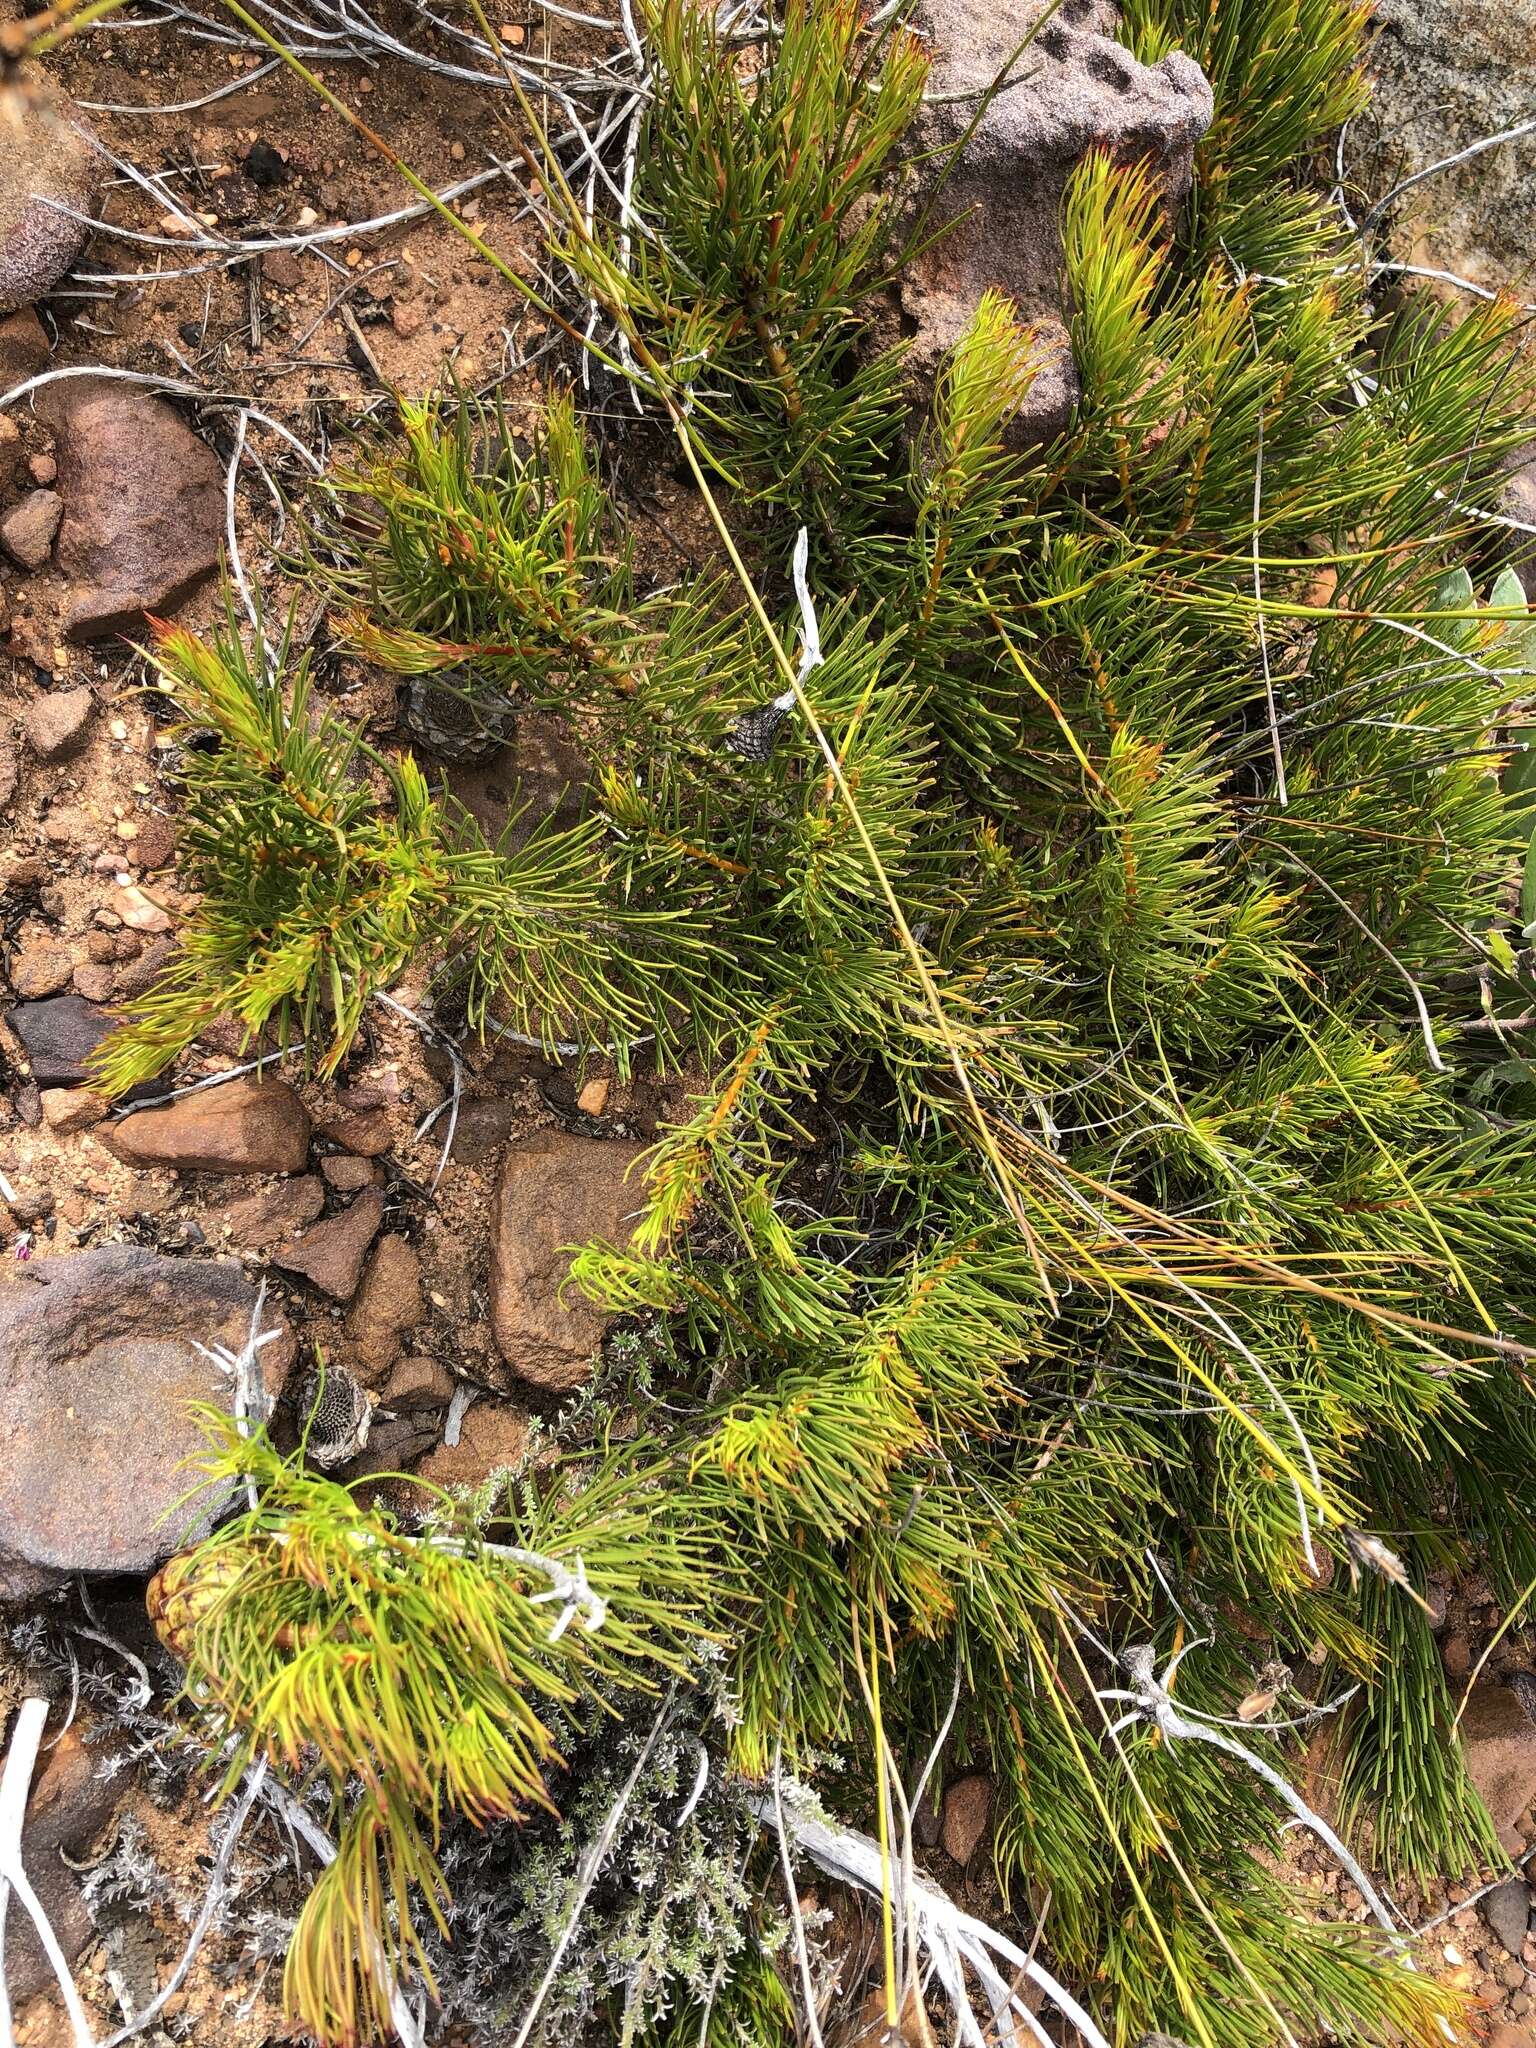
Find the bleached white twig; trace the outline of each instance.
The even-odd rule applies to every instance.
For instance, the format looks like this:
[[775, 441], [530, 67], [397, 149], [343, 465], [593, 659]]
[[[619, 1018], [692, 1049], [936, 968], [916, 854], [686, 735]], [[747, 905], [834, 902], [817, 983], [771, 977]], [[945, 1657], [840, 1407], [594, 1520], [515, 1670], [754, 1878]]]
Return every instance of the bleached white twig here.
[[57, 1982], [76, 2048], [94, 2048], [94, 2035], [61, 1946], [25, 1870], [22, 1858], [22, 1843], [27, 1803], [38, 1751], [49, 1710], [49, 1701], [38, 1698], [23, 1699], [15, 1714], [0, 1785], [0, 2048], [15, 2048], [9, 2001], [5, 1987], [3, 1957], [4, 1924], [10, 1894], [13, 1890], [33, 1922], [40, 1943]]
[[1185, 1715], [1173, 1703], [1168, 1688], [1183, 1656], [1199, 1645], [1192, 1641], [1172, 1658], [1159, 1678], [1152, 1645], [1139, 1645], [1127, 1650], [1120, 1661], [1133, 1682], [1131, 1690], [1111, 1688], [1097, 1694], [1102, 1701], [1129, 1702], [1134, 1710], [1110, 1727], [1112, 1739], [1137, 1720], [1150, 1720], [1170, 1744], [1191, 1740], [1205, 1742], [1240, 1761], [1279, 1795], [1297, 1819], [1325, 1843], [1355, 1885], [1375, 1919], [1400, 1948], [1407, 1940], [1356, 1858], [1324, 1818], [1309, 1807], [1292, 1785], [1261, 1756], [1208, 1722]]
[[802, 525], [797, 534], [792, 557], [792, 580], [801, 615], [802, 635], [802, 652], [797, 674], [798, 681], [802, 687], [814, 669], [822, 664], [823, 660], [818, 617], [809, 587], [807, 574], [809, 547], [808, 529]]
[[[219, 1342], [209, 1347], [198, 1342], [196, 1349], [232, 1378], [234, 1386], [233, 1412], [238, 1432], [243, 1439], [249, 1440], [254, 1428], [265, 1422], [269, 1411], [263, 1378], [259, 1368], [259, 1350], [282, 1336], [281, 1328], [261, 1329], [267, 1283], [264, 1276], [259, 1285], [246, 1340], [237, 1354]], [[247, 1473], [245, 1482], [249, 1506], [254, 1510], [259, 1503], [254, 1477]]]
[[463, 1419], [469, 1408], [477, 1397], [477, 1390], [461, 1381], [455, 1388], [451, 1398], [444, 1428], [443, 1443], [449, 1448], [455, 1448], [460, 1441]]
[[243, 456], [250, 415], [243, 407], [238, 416], [235, 443], [225, 472], [226, 548], [230, 573], [255, 634], [264, 672], [271, 674], [271, 653], [261, 629], [260, 614], [248, 582], [239, 543], [236, 518], [236, 500], [239, 468]]
[[247, 89], [256, 82], [279, 68], [282, 59], [271, 58], [254, 69], [243, 73], [195, 98], [181, 102], [156, 105], [107, 103], [82, 100], [75, 102], [83, 110], [129, 117], [177, 114], [195, 111]]
[[[961, 2039], [971, 2048], [985, 2048], [985, 2040], [971, 2006], [966, 1972], [975, 1976], [998, 2026], [1011, 2016], [1023, 2022], [1046, 2048], [1054, 2048], [1040, 2023], [999, 1967], [999, 1961], [1025, 1976], [1056, 2005], [1091, 2048], [1108, 2048], [1106, 2037], [1094, 2019], [1041, 1963], [1001, 1932], [962, 1910], [924, 1875], [913, 1874], [909, 1904], [917, 1939], [951, 2006]], [[781, 1811], [793, 1844], [830, 1876], [873, 1897], [882, 1897], [890, 1869], [874, 1839], [823, 1816], [809, 1794], [789, 1780], [781, 1790], [776, 1779], [773, 1795], [759, 1794], [753, 1804], [760, 1820], [770, 1824]]]
[[155, 1096], [122, 1102], [114, 1107], [114, 1117], [130, 1116], [141, 1110], [164, 1106], [185, 1097], [265, 1068], [292, 1054], [301, 1053], [305, 1048], [305, 1041], [297, 1041], [252, 1060], [201, 1078]]
[[674, 1833], [683, 1827], [697, 1807], [707, 1787], [711, 1771], [710, 1754], [702, 1741], [696, 1743], [698, 1753], [694, 1781], [684, 1805], [671, 1823]]
[[[1372, 261], [1371, 272], [1373, 277], [1383, 275], [1401, 275], [1447, 284], [1489, 303], [1509, 295], [1497, 289], [1482, 285], [1460, 274], [1439, 268], [1384, 258]], [[1536, 304], [1517, 302], [1517, 310], [1526, 313], [1536, 311]]]

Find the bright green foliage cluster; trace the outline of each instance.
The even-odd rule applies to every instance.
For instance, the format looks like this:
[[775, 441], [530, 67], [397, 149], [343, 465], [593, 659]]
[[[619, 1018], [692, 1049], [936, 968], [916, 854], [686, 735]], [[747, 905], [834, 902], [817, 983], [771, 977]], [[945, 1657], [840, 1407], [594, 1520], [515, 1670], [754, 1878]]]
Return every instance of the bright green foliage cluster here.
[[210, 1449], [199, 1462], [205, 1484], [222, 1492], [233, 1478], [257, 1483], [261, 1501], [163, 1574], [159, 1625], [198, 1678], [197, 1701], [240, 1735], [229, 1783], [257, 1756], [329, 1787], [340, 1823], [338, 1852], [311, 1891], [289, 1952], [284, 1989], [293, 2009], [320, 2040], [349, 2043], [389, 2032], [390, 1986], [415, 1975], [431, 1984], [421, 1914], [445, 1936], [447, 1892], [437, 1861], [440, 1827], [454, 1815], [480, 1826], [553, 1808], [549, 1783], [560, 1757], [550, 1725], [577, 1708], [607, 1712], [616, 1689], [654, 1690], [660, 1676], [685, 1670], [689, 1607], [706, 1558], [703, 1526], [673, 1538], [647, 1512], [647, 1480], [634, 1461], [589, 1471], [580, 1490], [521, 1497], [524, 1515], [497, 1531], [517, 1546], [486, 1547], [474, 1525], [413, 1538], [343, 1488], [278, 1455], [264, 1440], [242, 1442], [226, 1417], [209, 1415]]
[[[376, 528], [331, 565], [359, 646], [411, 673], [454, 666], [474, 689], [563, 713], [592, 770], [579, 842], [613, 921], [640, 907], [656, 1059], [694, 1047], [713, 1081], [655, 1152], [634, 1243], [585, 1248], [575, 1272], [596, 1299], [651, 1321], [664, 1469], [651, 1478], [655, 1528], [710, 1531], [700, 1597], [730, 1656], [735, 1764], [760, 1775], [839, 1749], [856, 1767], [836, 1799], [863, 1821], [888, 1749], [910, 1781], [959, 1695], [945, 1755], [994, 1775], [997, 1877], [1118, 2044], [1154, 2027], [1206, 2048], [1258, 2048], [1291, 2030], [1432, 2041], [1447, 2001], [1372, 1932], [1311, 1924], [1265, 1860], [1287, 1812], [1262, 1774], [1228, 1751], [1116, 1722], [1127, 1651], [1186, 1645], [1175, 1700], [1287, 1771], [1286, 1733], [1340, 1695], [1347, 1788], [1401, 1875], [1430, 1878], [1492, 1855], [1488, 1823], [1460, 1771], [1429, 1626], [1409, 1590], [1476, 1556], [1505, 1601], [1536, 1577], [1529, 1363], [1536, 1334], [1536, 1125], [1489, 1110], [1491, 1027], [1536, 1000], [1516, 897], [1530, 831], [1528, 779], [1501, 773], [1532, 688], [1527, 621], [1446, 584], [1532, 415], [1511, 307], [1377, 314], [1358, 258], [1303, 175], [1325, 128], [1356, 104], [1361, 12], [1346, 0], [1129, 7], [1149, 52], [1182, 35], [1211, 64], [1219, 99], [1191, 236], [1170, 246], [1147, 174], [1091, 158], [1072, 181], [1063, 233], [1082, 406], [1059, 442], [1020, 453], [1006, 444], [1033, 352], [1007, 305], [987, 299], [910, 439], [904, 399], [828, 368], [882, 262], [854, 206], [910, 114], [917, 69], [903, 41], [861, 40], [851, 7], [804, 0], [776, 42], [725, 57], [709, 9], [655, 7], [656, 92], [636, 190], [630, 270], [568, 222], [565, 252], [694, 410], [703, 446], [758, 494], [772, 620], [792, 664], [821, 639], [775, 729], [785, 675], [763, 621], [712, 580], [643, 596], [565, 401], [527, 457], [474, 410], [408, 414], [402, 439], [358, 470]], [[516, 1000], [497, 928], [463, 913], [456, 860], [504, 858], [454, 841], [412, 767], [368, 829], [431, 836], [436, 875], [415, 942], [466, 946], [490, 1015]], [[639, 1015], [593, 995], [593, 962], [564, 953], [546, 992], [561, 1035], [638, 1033]], [[227, 642], [216, 657], [173, 649], [170, 678], [238, 781], [240, 729], [199, 665], [239, 667]], [[248, 836], [194, 841], [214, 906], [255, 889]], [[335, 1044], [392, 964], [357, 952], [342, 967]], [[780, 508], [818, 529], [809, 618], [780, 581], [796, 540]], [[301, 886], [353, 898], [354, 812]], [[119, 1080], [171, 1045], [140, 1028], [114, 1057]], [[213, 767], [192, 769], [197, 835], [215, 833]], [[864, 82], [837, 120], [805, 128], [850, 77]], [[1276, 1660], [1272, 1710], [1236, 1715]]]
[[127, 1006], [127, 1025], [102, 1050], [102, 1084], [118, 1091], [161, 1069], [217, 1017], [232, 1014], [254, 1034], [269, 1022], [307, 1041], [316, 1067], [329, 1073], [347, 1052], [372, 993], [391, 985], [424, 946], [449, 947], [467, 983], [467, 1010], [479, 1027], [494, 1004], [499, 1021], [552, 1044], [562, 1028], [624, 1042], [651, 1029], [668, 1037], [671, 991], [706, 969], [710, 948], [655, 900], [631, 863], [618, 887], [604, 833], [595, 819], [558, 831], [543, 821], [492, 846], [463, 809], [435, 797], [411, 756], [385, 758], [364, 744], [352, 726], [311, 699], [309, 655], [290, 661], [286, 639], [272, 660], [243, 646], [232, 615], [210, 644], [178, 627], [162, 631], [153, 654], [163, 682], [187, 721], [182, 737], [217, 734], [216, 747], [187, 746], [181, 767], [189, 810], [183, 860], [203, 899], [174, 963], [146, 996]]

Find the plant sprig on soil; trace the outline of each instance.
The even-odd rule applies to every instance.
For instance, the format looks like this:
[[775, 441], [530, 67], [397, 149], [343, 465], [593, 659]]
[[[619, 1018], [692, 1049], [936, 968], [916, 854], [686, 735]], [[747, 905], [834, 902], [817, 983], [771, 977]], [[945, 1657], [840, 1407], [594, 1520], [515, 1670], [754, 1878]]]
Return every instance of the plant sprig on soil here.
[[[812, 1779], [843, 1822], [889, 1830], [931, 1748], [991, 1775], [996, 1885], [1118, 2045], [1152, 2029], [1218, 2048], [1326, 2031], [1348, 2041], [1433, 2040], [1452, 2002], [1378, 1931], [1320, 1923], [1272, 1868], [1287, 1805], [1231, 1750], [1113, 1725], [1132, 1650], [1177, 1663], [1177, 1704], [1294, 1777], [1294, 1735], [1338, 1707], [1349, 1799], [1401, 1878], [1483, 1867], [1496, 1844], [1462, 1767], [1414, 1590], [1474, 1557], [1506, 1600], [1536, 1577], [1528, 1362], [1536, 1341], [1536, 1146], [1521, 1042], [1484, 1027], [1536, 997], [1518, 893], [1531, 835], [1528, 778], [1503, 766], [1533, 690], [1529, 631], [1465, 507], [1488, 503], [1533, 411], [1513, 306], [1381, 308], [1310, 171], [1323, 133], [1358, 106], [1363, 13], [1345, 0], [1128, 8], [1146, 55], [1182, 41], [1209, 66], [1219, 98], [1188, 223], [1172, 236], [1150, 172], [1090, 156], [1069, 187], [1062, 238], [1082, 405], [1050, 446], [1017, 445], [1036, 350], [1011, 305], [989, 295], [917, 415], [898, 362], [870, 354], [868, 311], [906, 249], [895, 212], [924, 70], [908, 35], [838, 0], [790, 0], [774, 37], [728, 46], [710, 10], [656, 0], [632, 207], [590, 227], [555, 210], [554, 254], [613, 314], [634, 364], [742, 522], [757, 582], [649, 583], [573, 396], [555, 389], [533, 446], [457, 395], [403, 408], [395, 431], [358, 448], [314, 512], [309, 566], [344, 640], [376, 664], [561, 720], [589, 770], [578, 824], [489, 846], [409, 755], [378, 752], [316, 701], [305, 660], [170, 632], [154, 657], [187, 722], [187, 867], [202, 896], [177, 961], [101, 1056], [114, 1088], [156, 1071], [217, 1014], [299, 1026], [333, 1071], [370, 996], [427, 959], [468, 986], [468, 1019], [710, 1077], [653, 1152], [635, 1238], [578, 1252], [576, 1283], [646, 1333], [652, 1393], [634, 1392], [644, 1449], [611, 1448], [611, 1485], [636, 1490], [604, 1554], [670, 1561], [657, 1587], [721, 1647], [729, 1712], [706, 1743], [722, 1773]], [[396, 1611], [372, 1561], [408, 1557], [391, 1523], [234, 1444], [267, 1489], [257, 1518], [213, 1539], [240, 1566], [185, 1644], [194, 1681], [257, 1749], [323, 1770], [394, 1874], [310, 1920], [289, 1979], [298, 2016], [329, 2042], [381, 2020], [373, 1958], [420, 1973], [413, 1901], [441, 1901], [432, 1831], [487, 1760], [420, 1752], [415, 1678], [349, 1651]], [[610, 1709], [493, 1556], [413, 1550], [407, 1564], [522, 1631], [494, 1715]], [[803, 1984], [762, 1924], [687, 2015], [704, 2039], [789, 2040]], [[657, 1959], [595, 2005], [618, 2039], [680, 2040]], [[483, 1804], [503, 1820], [558, 1793], [559, 1766], [535, 1735]], [[682, 1682], [666, 1627], [632, 1644], [656, 1684]], [[891, 1939], [883, 1994], [899, 2014], [917, 1962]], [[293, 1701], [323, 1643], [332, 1688]], [[356, 1540], [299, 1542], [314, 1514]]]

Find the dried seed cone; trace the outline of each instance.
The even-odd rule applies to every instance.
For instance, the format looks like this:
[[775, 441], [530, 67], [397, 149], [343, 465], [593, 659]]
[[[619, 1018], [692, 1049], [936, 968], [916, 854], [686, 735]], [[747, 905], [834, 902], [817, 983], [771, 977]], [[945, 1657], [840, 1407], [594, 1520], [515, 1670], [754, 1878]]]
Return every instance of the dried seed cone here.
[[176, 1555], [151, 1579], [146, 1594], [146, 1608], [161, 1642], [184, 1663], [188, 1661], [194, 1632], [239, 1578], [246, 1562], [236, 1551], [222, 1547], [213, 1549], [199, 1548]]

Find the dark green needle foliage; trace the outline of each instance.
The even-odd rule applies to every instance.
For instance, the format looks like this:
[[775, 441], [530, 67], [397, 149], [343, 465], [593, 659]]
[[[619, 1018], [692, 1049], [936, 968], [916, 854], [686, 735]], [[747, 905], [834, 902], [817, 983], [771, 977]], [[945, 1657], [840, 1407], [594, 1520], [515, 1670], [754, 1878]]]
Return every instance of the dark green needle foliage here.
[[859, 349], [870, 298], [922, 233], [907, 217], [907, 187], [897, 151], [919, 108], [928, 70], [927, 52], [894, 12], [871, 34], [857, 0], [788, 0], [773, 38], [743, 37], [739, 12], [640, 0], [650, 48], [666, 87], [649, 101], [640, 135], [633, 209], [606, 233], [560, 236], [556, 248], [575, 273], [605, 293], [619, 280], [639, 342], [662, 362], [677, 399], [690, 405], [702, 443], [721, 470], [750, 494], [814, 520], [835, 542], [878, 500], [904, 414], [898, 353]]
[[[706, 1542], [691, 1600], [719, 1646], [729, 1713], [718, 1756], [751, 1783], [799, 1773], [842, 1821], [876, 1833], [882, 1769], [910, 1788], [942, 1729], [941, 1776], [976, 1766], [994, 1779], [992, 1862], [1006, 1902], [1119, 2047], [1152, 2028], [1205, 2048], [1259, 2048], [1296, 2034], [1433, 2042], [1449, 2000], [1374, 1927], [1321, 1925], [1274, 1867], [1309, 1732], [1336, 1729], [1350, 1821], [1398, 1884], [1497, 1867], [1414, 1588], [1475, 1564], [1508, 1603], [1536, 1577], [1529, 1364], [1536, 1341], [1536, 1084], [1524, 1057], [1531, 1006], [1531, 627], [1478, 519], [1533, 414], [1516, 308], [1384, 307], [1312, 172], [1329, 130], [1360, 104], [1363, 13], [1349, 0], [1132, 0], [1126, 18], [1148, 56], [1181, 42], [1209, 67], [1218, 101], [1189, 218], [1174, 236], [1146, 171], [1090, 157], [1071, 181], [1062, 231], [1081, 406], [1054, 445], [1010, 453], [1007, 426], [1033, 375], [1033, 336], [990, 295], [908, 434], [897, 368], [861, 369], [859, 310], [890, 265], [923, 60], [894, 17], [871, 30], [845, 0], [790, 0], [775, 37], [729, 41], [714, 10], [658, 0], [646, 10], [655, 64], [629, 217], [555, 216], [552, 238], [724, 478], [726, 519], [747, 500], [763, 609], [717, 578], [652, 587], [566, 396], [526, 447], [491, 412], [446, 399], [360, 451], [316, 518], [315, 560], [351, 642], [378, 662], [563, 718], [590, 771], [580, 826], [487, 848], [410, 759], [369, 751], [316, 703], [290, 649], [264, 670], [228, 634], [163, 642], [160, 665], [206, 746], [185, 753], [191, 875], [204, 894], [178, 963], [104, 1055], [115, 1085], [158, 1067], [222, 1008], [254, 1027], [283, 1010], [338, 1062], [367, 999], [420, 953], [470, 977], [472, 1022], [540, 1028], [709, 1076], [652, 1153], [634, 1241], [581, 1249], [575, 1283], [624, 1317], [648, 1360], [631, 1465], [663, 1543]], [[681, 1964], [672, 2007], [586, 1997], [594, 2037], [776, 2041], [803, 1986], [769, 1940], [766, 1909], [711, 1989]], [[1128, 1654], [1150, 1644], [1176, 1716], [1224, 1739], [1168, 1733]], [[807, 614], [790, 572], [800, 524], [812, 529]], [[891, 1801], [887, 1871], [899, 1890], [901, 1812]], [[761, 1903], [775, 1854], [743, 1865]]]

